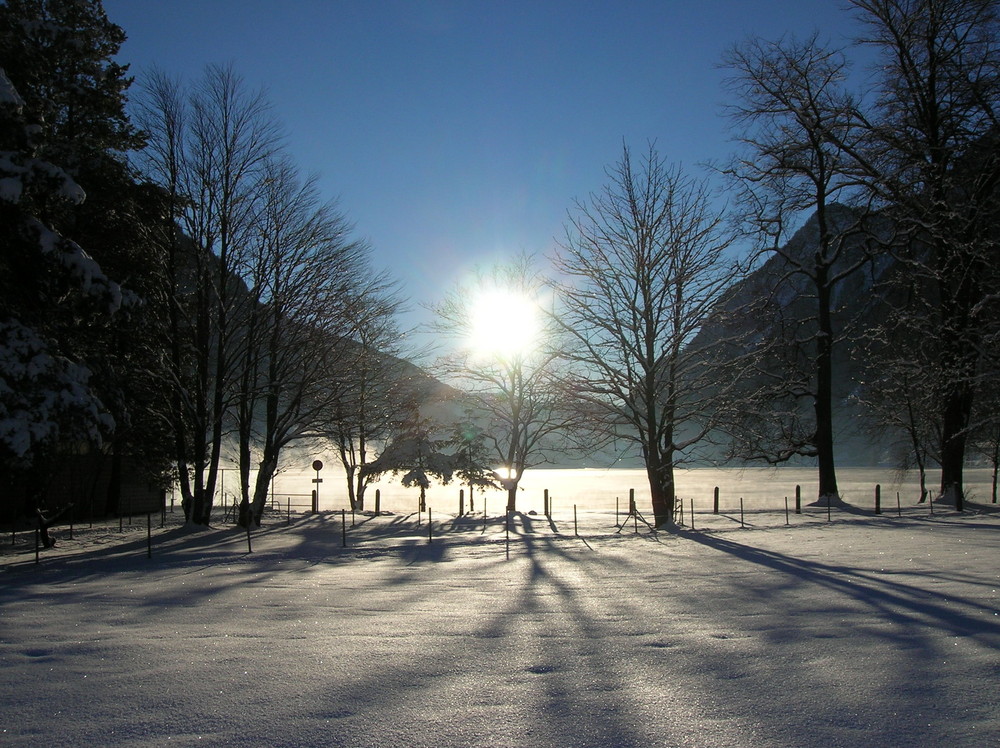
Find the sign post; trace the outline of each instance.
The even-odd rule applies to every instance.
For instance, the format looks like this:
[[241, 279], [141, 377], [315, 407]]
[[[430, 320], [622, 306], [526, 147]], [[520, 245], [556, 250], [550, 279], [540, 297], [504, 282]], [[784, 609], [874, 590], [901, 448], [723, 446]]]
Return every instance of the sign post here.
[[320, 472], [323, 468], [323, 464], [321, 460], [317, 459], [312, 463], [312, 467], [316, 472], [316, 477], [311, 481], [316, 485], [315, 489], [312, 493], [312, 513], [318, 513], [319, 509], [319, 502], [320, 484], [324, 481], [320, 476]]

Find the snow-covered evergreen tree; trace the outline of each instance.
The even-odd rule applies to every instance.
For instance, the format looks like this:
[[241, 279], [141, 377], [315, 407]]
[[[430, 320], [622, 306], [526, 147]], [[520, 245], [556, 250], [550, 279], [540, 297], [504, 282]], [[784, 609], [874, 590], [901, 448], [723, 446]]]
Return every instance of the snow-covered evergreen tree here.
[[31, 142], [35, 128], [23, 121], [23, 101], [5, 73], [0, 69], [0, 118], [5, 141], [0, 152], [0, 221], [6, 237], [0, 262], [0, 399], [0, 460], [7, 469], [28, 469], [42, 453], [60, 442], [97, 439], [101, 428], [111, 425], [88, 384], [89, 370], [65, 355], [58, 341], [59, 324], [66, 315], [77, 317], [87, 310], [111, 314], [121, 305], [122, 289], [105, 275], [98, 264], [77, 244], [40, 219], [48, 203], [79, 203], [85, 195], [73, 179], [61, 168], [35, 155]]
[[426, 511], [426, 492], [436, 478], [444, 485], [450, 482], [456, 468], [456, 458], [444, 451], [448, 440], [437, 438], [434, 433], [434, 424], [426, 418], [421, 418], [418, 413], [414, 413], [387, 445], [378, 458], [362, 467], [362, 476], [377, 476], [387, 473], [399, 476], [402, 486], [419, 488], [419, 510]]
[[[136, 298], [108, 276], [105, 266], [138, 278], [150, 265], [139, 249], [142, 227], [130, 208], [145, 199], [131, 177], [124, 152], [142, 143], [124, 115], [125, 69], [111, 61], [125, 37], [121, 29], [108, 21], [99, 0], [11, 0], [0, 7], [0, 253], [0, 462], [8, 479], [43, 469], [56, 451], [94, 442], [111, 433], [114, 421], [98, 391], [97, 379], [106, 393], [115, 390], [114, 362], [138, 348], [111, 324], [123, 306], [132, 306]], [[133, 360], [130, 374], [136, 382], [142, 379]], [[33, 498], [22, 508], [33, 511]], [[100, 378], [91, 375], [100, 366]]]

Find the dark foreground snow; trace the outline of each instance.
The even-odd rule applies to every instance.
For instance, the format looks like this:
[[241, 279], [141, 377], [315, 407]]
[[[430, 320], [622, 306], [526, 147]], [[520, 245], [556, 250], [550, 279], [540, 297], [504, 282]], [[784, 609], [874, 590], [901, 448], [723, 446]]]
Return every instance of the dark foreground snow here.
[[516, 516], [508, 549], [502, 518], [436, 521], [433, 544], [415, 516], [359, 517], [343, 549], [339, 514], [268, 519], [248, 554], [245, 534], [228, 527], [197, 531], [154, 520], [152, 558], [146, 559], [146, 526], [77, 530], [36, 564], [25, 535], [0, 555], [0, 741], [5, 746], [529, 746], [983, 746], [1000, 744], [999, 518], [996, 514], [869, 516], [812, 510], [786, 527], [784, 514], [754, 514], [742, 530], [737, 516], [698, 516], [694, 532], [615, 535], [613, 514], [582, 514], [580, 537], [573, 537], [573, 517]]

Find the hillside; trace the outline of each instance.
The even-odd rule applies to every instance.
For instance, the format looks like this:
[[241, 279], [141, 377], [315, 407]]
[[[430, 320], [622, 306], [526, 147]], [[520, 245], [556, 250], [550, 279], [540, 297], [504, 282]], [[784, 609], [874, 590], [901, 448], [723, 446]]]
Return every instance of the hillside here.
[[[724, 340], [740, 340], [743, 346], [732, 355], [757, 348], [784, 335], [807, 341], [816, 333], [817, 301], [812, 279], [795, 269], [796, 262], [808, 267], [818, 242], [817, 217], [811, 216], [778, 253], [772, 253], [762, 265], [732, 286], [692, 343], [696, 346], [710, 347]], [[859, 268], [834, 286], [832, 318], [834, 332], [833, 365], [833, 383], [835, 442], [838, 464], [860, 466], [884, 465], [889, 458], [886, 445], [877, 443], [870, 434], [865, 433], [861, 409], [853, 396], [857, 394], [864, 358], [863, 333], [877, 322], [881, 309], [881, 283], [896, 267], [888, 257], [865, 262], [861, 235], [846, 238], [842, 256], [832, 271], [836, 273], [860, 263]], [[845, 206], [831, 206], [830, 215], [839, 228], [847, 229], [856, 223], [858, 213]], [[806, 355], [793, 364], [809, 373], [812, 343], [805, 343]], [[812, 407], [810, 399], [802, 411]]]

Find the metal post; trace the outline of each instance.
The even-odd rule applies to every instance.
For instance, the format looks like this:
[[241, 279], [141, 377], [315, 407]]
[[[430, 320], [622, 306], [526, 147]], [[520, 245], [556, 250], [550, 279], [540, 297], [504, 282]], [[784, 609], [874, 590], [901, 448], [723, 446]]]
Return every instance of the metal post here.
[[741, 528], [745, 527], [744, 518], [744, 506], [743, 497], [740, 497], [740, 510]]
[[786, 521], [786, 526], [790, 525], [789, 520], [789, 509], [788, 498], [786, 495], [784, 498], [785, 509]]
[[713, 514], [718, 515], [719, 513], [719, 488], [717, 485], [714, 489]]
[[795, 514], [801, 514], [801, 486], [796, 484], [795, 489]]
[[433, 542], [433, 533], [432, 512], [431, 508], [428, 508], [428, 542], [429, 544]]
[[881, 488], [880, 484], [876, 484], [875, 489], [875, 514], [881, 514]]
[[459, 512], [458, 516], [460, 517], [464, 515], [464, 489], [460, 489], [459, 496]]
[[633, 517], [634, 523], [634, 533], [638, 535], [638, 513], [637, 513], [634, 495], [634, 489], [630, 489], [629, 500], [630, 512]]
[[380, 515], [380, 489], [376, 489], [375, 498], [375, 512], [376, 516]]
[[695, 522], [693, 504], [693, 497], [690, 501], [690, 509], [691, 525], [691, 529], [694, 530], [695, 528]]
[[543, 512], [546, 517], [551, 518], [551, 511], [549, 501], [549, 490], [544, 488]]
[[506, 559], [509, 560], [510, 556], [510, 532], [509, 523], [510, 511], [508, 508], [505, 515], [505, 541]]

